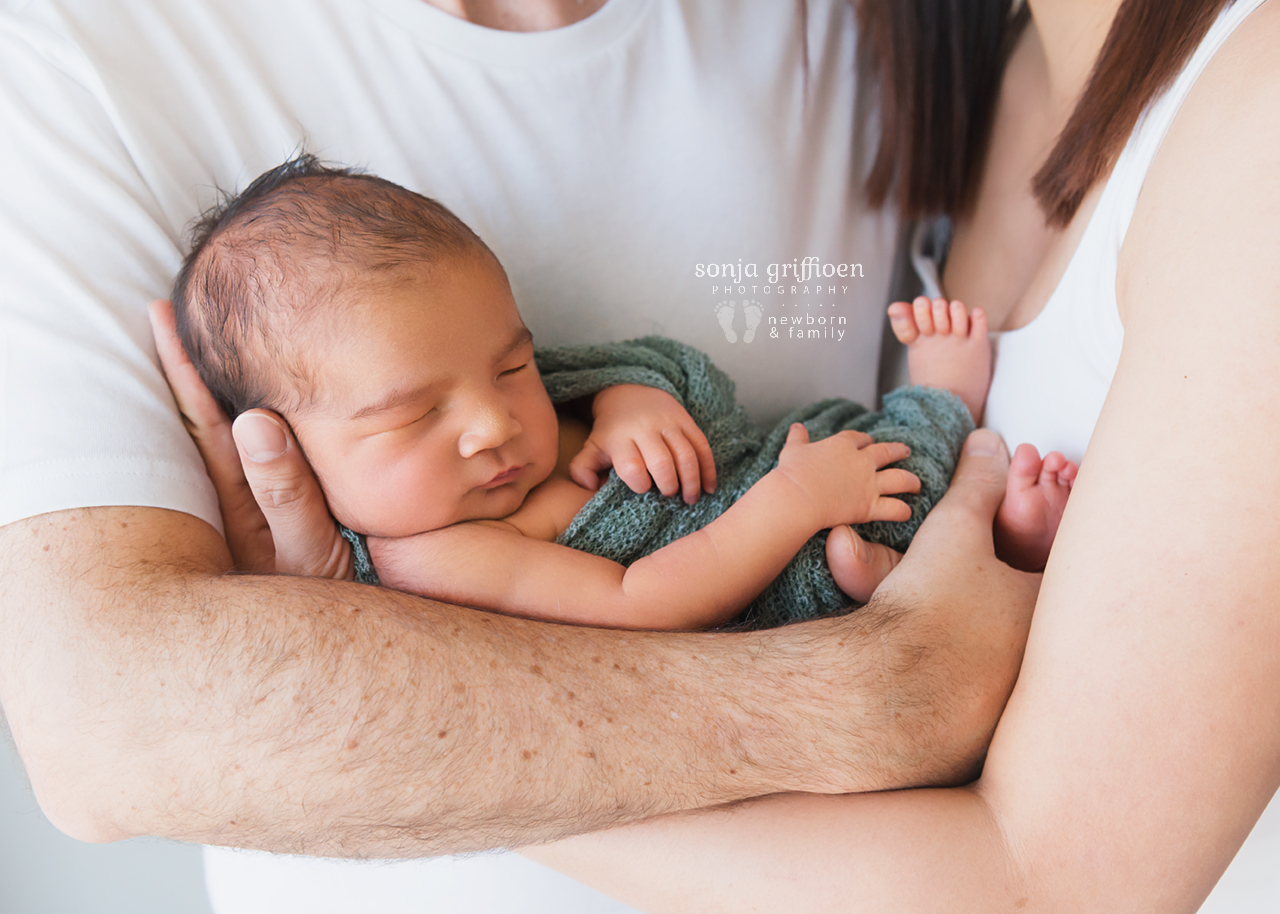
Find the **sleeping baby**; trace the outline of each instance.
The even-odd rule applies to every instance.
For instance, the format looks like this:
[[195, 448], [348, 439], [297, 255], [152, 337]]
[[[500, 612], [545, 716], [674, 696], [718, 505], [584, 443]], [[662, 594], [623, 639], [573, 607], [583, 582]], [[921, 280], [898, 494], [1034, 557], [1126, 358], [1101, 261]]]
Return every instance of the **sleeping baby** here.
[[[173, 294], [178, 331], [197, 370], [229, 416], [263, 406], [287, 420], [322, 485], [331, 512], [353, 544], [362, 579], [458, 604], [550, 620], [623, 628], [696, 629], [728, 625], [766, 627], [846, 611], [876, 587], [869, 568], [828, 534], [854, 524], [864, 540], [903, 550], [926, 512], [944, 493], [962, 444], [980, 414], [990, 374], [990, 351], [983, 314], [944, 302], [895, 306], [893, 327], [908, 344], [913, 386], [892, 392], [878, 413], [844, 400], [827, 400], [797, 410], [771, 431], [760, 432], [734, 400], [733, 384], [703, 353], [660, 336], [601, 346], [534, 349], [500, 264], [481, 239], [442, 205], [377, 177], [326, 167], [305, 154], [265, 174], [201, 219]], [[1044, 563], [1076, 469], [1057, 454], [1020, 461], [996, 525], [1024, 568]]]

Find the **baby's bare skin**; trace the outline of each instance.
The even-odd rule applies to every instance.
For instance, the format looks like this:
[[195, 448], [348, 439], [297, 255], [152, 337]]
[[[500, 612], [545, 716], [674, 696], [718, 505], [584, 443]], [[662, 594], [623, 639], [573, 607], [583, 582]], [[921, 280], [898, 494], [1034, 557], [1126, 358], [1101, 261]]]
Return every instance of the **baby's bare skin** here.
[[[980, 425], [991, 373], [991, 358], [986, 315], [980, 307], [970, 313], [963, 303], [919, 296], [912, 303], [896, 302], [889, 309], [890, 322], [898, 340], [908, 347], [908, 364], [913, 383], [947, 387], [960, 396]], [[998, 556], [1016, 568], [1027, 571], [1043, 570], [1079, 466], [1056, 451], [1041, 458], [1034, 445], [1020, 444], [1011, 462], [1005, 499], [996, 518], [994, 533]]]
[[873, 442], [868, 435], [848, 431], [811, 443], [802, 426], [794, 426], [776, 467], [711, 524], [627, 566], [554, 543], [597, 488], [601, 473], [612, 467], [634, 492], [653, 487], [691, 503], [715, 486], [715, 464], [706, 438], [674, 396], [637, 384], [612, 387], [593, 397], [591, 426], [557, 415], [537, 374], [532, 345], [502, 271], [491, 257], [475, 254], [403, 270], [390, 278], [360, 282], [318, 321], [295, 327], [294, 340], [324, 351], [325, 359], [312, 367], [313, 395], [306, 406], [287, 416], [320, 479], [335, 518], [369, 535], [371, 552], [384, 584], [459, 604], [550, 620], [637, 629], [698, 629], [722, 624], [743, 611], [815, 533], [831, 527], [877, 520], [907, 520], [911, 509], [893, 495], [918, 491], [920, 481], [906, 470], [885, 468], [910, 454], [905, 444]]

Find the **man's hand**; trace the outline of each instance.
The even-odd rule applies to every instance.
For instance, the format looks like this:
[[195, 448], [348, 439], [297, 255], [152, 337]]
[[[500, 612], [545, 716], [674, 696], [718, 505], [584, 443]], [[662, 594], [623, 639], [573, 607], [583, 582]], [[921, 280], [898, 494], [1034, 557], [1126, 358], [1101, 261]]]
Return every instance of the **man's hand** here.
[[734, 633], [636, 633], [544, 624], [436, 604], [391, 591], [317, 579], [224, 575], [231, 561], [217, 534], [196, 518], [159, 509], [103, 508], [49, 515], [0, 528], [0, 698], [42, 804], [61, 827], [93, 841], [153, 833], [187, 840], [336, 856], [410, 856], [526, 844], [682, 809], [782, 791], [843, 793], [963, 780], [980, 758], [1018, 667], [1036, 581], [995, 561], [989, 529], [1004, 488], [1005, 457], [973, 454], [962, 460], [951, 491], [924, 525], [908, 557], [872, 603], [857, 613], [769, 631]]
[[[992, 523], [1005, 492], [1010, 455], [999, 436], [988, 430], [977, 430], [967, 440], [950, 489], [925, 520], [904, 556], [876, 591], [870, 604], [859, 612], [883, 612], [896, 607], [909, 614], [902, 619], [903, 633], [897, 645], [904, 663], [912, 657], [910, 639], [917, 638], [919, 651], [910, 662], [924, 667], [903, 678], [894, 698], [904, 704], [899, 713], [927, 712], [918, 717], [917, 748], [923, 754], [938, 746], [948, 746], [945, 758], [919, 784], [965, 783], [977, 774], [1001, 712], [1016, 681], [1042, 576], [1016, 571], [995, 557]], [[871, 564], [889, 560], [873, 552]], [[908, 751], [905, 740], [893, 751]]]
[[198, 447], [218, 495], [226, 537], [237, 570], [256, 573], [282, 573], [350, 580], [355, 575], [349, 547], [337, 531], [318, 483], [286, 422], [268, 410], [251, 410], [230, 422], [205, 386], [178, 338], [171, 302], [160, 299], [150, 304], [149, 311], [159, 357], [187, 429]]
[[653, 481], [664, 496], [682, 493], [686, 504], [694, 504], [702, 491], [713, 493], [716, 483], [716, 470], [711, 450], [705, 435], [677, 400], [666, 392], [645, 386], [628, 384], [610, 387], [596, 395], [592, 403], [593, 425], [591, 433], [581, 452], [570, 463], [570, 476], [580, 485], [594, 492], [600, 485], [599, 474], [611, 466], [632, 490], [638, 493], [648, 491]]

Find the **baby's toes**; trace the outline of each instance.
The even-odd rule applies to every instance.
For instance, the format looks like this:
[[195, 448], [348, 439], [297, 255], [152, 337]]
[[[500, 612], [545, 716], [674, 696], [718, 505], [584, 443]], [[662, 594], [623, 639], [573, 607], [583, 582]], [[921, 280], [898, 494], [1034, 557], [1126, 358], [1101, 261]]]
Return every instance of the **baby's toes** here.
[[1047, 454], [1044, 459], [1044, 465], [1046, 469], [1054, 473], [1058, 472], [1066, 465], [1067, 461], [1064, 455], [1056, 451]]
[[971, 329], [970, 336], [975, 339], [981, 339], [985, 341], [988, 334], [988, 321], [984, 310], [980, 307], [975, 307], [970, 316]]
[[1048, 453], [1044, 459], [1041, 475], [1043, 482], [1066, 486], [1070, 486], [1074, 481], [1079, 469], [1077, 464], [1069, 460], [1059, 452]]
[[1042, 474], [1043, 463], [1035, 446], [1027, 442], [1018, 446], [1011, 460], [1009, 468], [1010, 484], [1023, 488], [1034, 486], [1039, 480]]
[[912, 302], [913, 314], [917, 328], [920, 334], [926, 336], [933, 335], [935, 329], [933, 315], [933, 304], [927, 297], [919, 296]]
[[932, 314], [934, 326], [937, 333], [942, 334], [949, 334], [951, 330], [950, 307], [946, 300], [939, 298], [932, 301]]
[[951, 301], [949, 308], [949, 313], [952, 335], [960, 337], [968, 337], [970, 328], [969, 317], [967, 309], [961, 301]]
[[889, 307], [888, 311], [891, 327], [897, 339], [904, 345], [910, 345], [920, 336], [914, 317], [911, 304], [904, 302], [895, 302]]

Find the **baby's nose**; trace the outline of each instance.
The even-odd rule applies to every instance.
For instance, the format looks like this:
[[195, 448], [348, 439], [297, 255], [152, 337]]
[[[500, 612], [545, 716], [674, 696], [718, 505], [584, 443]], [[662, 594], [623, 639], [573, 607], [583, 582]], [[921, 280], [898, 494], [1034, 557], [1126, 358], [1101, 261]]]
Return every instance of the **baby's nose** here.
[[459, 452], [463, 458], [469, 458], [483, 451], [499, 447], [521, 432], [521, 427], [503, 403], [489, 403], [478, 409], [458, 441]]

